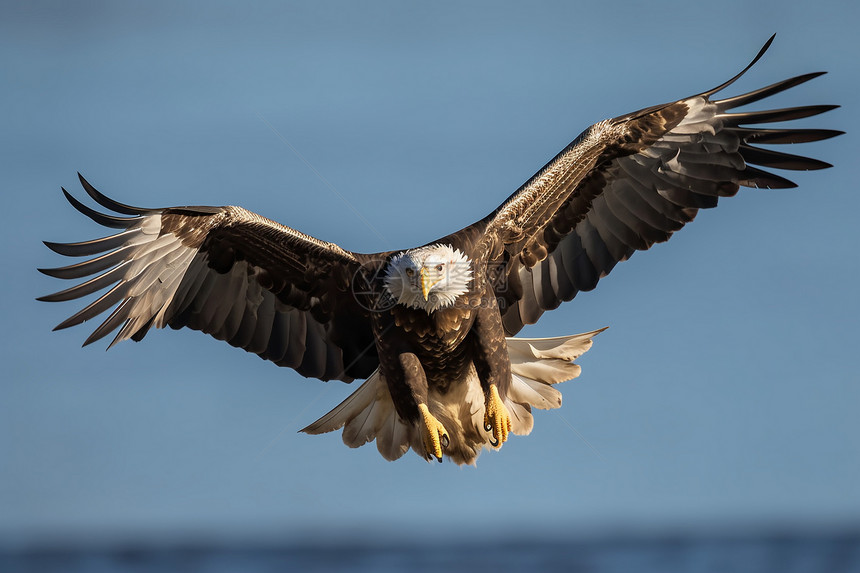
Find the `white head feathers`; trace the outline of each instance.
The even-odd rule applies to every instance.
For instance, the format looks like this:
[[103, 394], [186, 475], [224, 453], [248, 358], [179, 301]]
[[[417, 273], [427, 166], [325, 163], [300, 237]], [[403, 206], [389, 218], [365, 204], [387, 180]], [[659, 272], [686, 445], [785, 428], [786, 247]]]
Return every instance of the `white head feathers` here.
[[435, 244], [403, 252], [392, 258], [386, 271], [385, 286], [397, 302], [411, 308], [422, 308], [428, 313], [453, 305], [457, 298], [468, 291], [468, 285], [472, 278], [472, 270], [470, 261], [462, 252], [447, 245]]

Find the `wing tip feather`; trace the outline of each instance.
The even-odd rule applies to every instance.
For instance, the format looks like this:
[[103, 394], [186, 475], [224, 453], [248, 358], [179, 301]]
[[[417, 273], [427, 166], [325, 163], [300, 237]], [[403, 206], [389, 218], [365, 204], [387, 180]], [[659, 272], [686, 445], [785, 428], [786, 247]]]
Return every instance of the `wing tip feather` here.
[[700, 95], [704, 97], [708, 97], [730, 86], [741, 77], [759, 61], [772, 44], [776, 36], [775, 32], [765, 43], [750, 63], [737, 74], [730, 79], [716, 87], [701, 94]]
[[66, 199], [75, 209], [95, 222], [106, 227], [113, 228], [127, 229], [138, 219], [134, 218], [120, 217], [99, 212], [87, 206], [76, 198], [63, 187], [60, 187]]
[[155, 210], [127, 205], [111, 199], [94, 188], [83, 176], [80, 172], [76, 172], [82, 186], [88, 195], [101, 206], [118, 213], [135, 216], [138, 216], [153, 212]]

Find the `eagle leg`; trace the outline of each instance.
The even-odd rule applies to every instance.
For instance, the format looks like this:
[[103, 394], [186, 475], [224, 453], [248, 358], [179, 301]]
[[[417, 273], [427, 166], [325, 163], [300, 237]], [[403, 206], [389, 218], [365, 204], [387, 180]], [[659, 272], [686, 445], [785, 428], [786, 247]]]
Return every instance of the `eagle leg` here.
[[448, 433], [440, 421], [430, 413], [426, 404], [420, 403], [418, 406], [421, 416], [420, 431], [426, 454], [429, 459], [435, 459], [441, 463], [443, 450], [447, 448], [450, 442]]
[[498, 390], [495, 384], [490, 384], [489, 389], [486, 395], [485, 406], [484, 427], [487, 432], [492, 432], [492, 437], [489, 443], [494, 447], [500, 447], [507, 439], [512, 426], [510, 415], [499, 395]]

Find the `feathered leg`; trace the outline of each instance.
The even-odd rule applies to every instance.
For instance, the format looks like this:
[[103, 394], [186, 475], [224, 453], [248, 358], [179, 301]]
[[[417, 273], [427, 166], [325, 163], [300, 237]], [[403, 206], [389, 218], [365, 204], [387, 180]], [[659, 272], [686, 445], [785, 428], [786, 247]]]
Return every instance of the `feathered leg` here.
[[474, 363], [485, 397], [484, 429], [491, 434], [489, 442], [493, 447], [500, 447], [507, 439], [512, 427], [511, 417], [504, 403], [511, 381], [511, 370], [501, 318], [495, 297], [489, 296], [489, 303], [480, 308], [471, 332], [475, 351]]
[[[450, 438], [446, 429], [438, 419], [431, 414], [427, 405], [428, 399], [428, 387], [426, 375], [417, 356], [410, 352], [403, 352], [398, 357], [399, 372], [395, 375], [398, 380], [406, 384], [396, 384], [397, 388], [392, 388], [393, 384], [389, 381], [389, 389], [392, 393], [393, 398], [396, 391], [399, 399], [394, 399], [395, 407], [402, 418], [416, 421], [419, 425], [425, 456], [429, 459], [435, 459], [441, 462], [444, 449], [448, 447]], [[390, 374], [386, 372], [386, 380], [392, 380]]]

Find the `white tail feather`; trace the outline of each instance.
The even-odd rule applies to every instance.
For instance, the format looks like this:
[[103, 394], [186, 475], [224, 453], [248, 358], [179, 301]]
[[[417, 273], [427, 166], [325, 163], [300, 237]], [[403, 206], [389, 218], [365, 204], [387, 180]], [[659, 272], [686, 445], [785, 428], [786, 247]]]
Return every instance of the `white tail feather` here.
[[[512, 433], [526, 436], [534, 426], [531, 408], [548, 409], [561, 407], [561, 394], [553, 385], [577, 377], [582, 369], [572, 362], [591, 347], [593, 337], [606, 329], [562, 337], [530, 339], [524, 338], [506, 338], [511, 365], [512, 381], [504, 401], [512, 420]], [[350, 447], [358, 447], [375, 439], [380, 453], [387, 460], [399, 459], [411, 446], [421, 457], [426, 457], [417, 427], [405, 423], [397, 414], [385, 381], [377, 370], [354, 392], [328, 413], [300, 431], [311, 434], [320, 434], [343, 428], [343, 442]], [[458, 464], [473, 464], [483, 447], [490, 449], [489, 434], [483, 430], [484, 396], [473, 366], [463, 383], [452, 385], [446, 394], [431, 392], [428, 407], [450, 433], [450, 446], [444, 453]]]
[[415, 431], [401, 420], [397, 414], [388, 389], [377, 369], [358, 389], [328, 413], [300, 431], [311, 434], [321, 434], [343, 428], [343, 441], [349, 447], [356, 448], [376, 439], [379, 452], [386, 460], [393, 461], [402, 456], [408, 449]]

